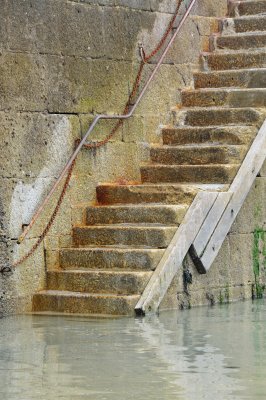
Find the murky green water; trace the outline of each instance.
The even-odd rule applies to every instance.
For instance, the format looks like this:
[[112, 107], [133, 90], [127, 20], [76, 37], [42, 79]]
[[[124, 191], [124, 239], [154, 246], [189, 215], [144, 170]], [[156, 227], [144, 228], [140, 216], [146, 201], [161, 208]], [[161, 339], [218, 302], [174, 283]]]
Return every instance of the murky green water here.
[[157, 317], [138, 319], [95, 320], [75, 317], [54, 317], [26, 316], [12, 317], [0, 320], [0, 400], [51, 400], [62, 399], [73, 400], [86, 399], [103, 400], [152, 399], [199, 400], [266, 399], [266, 301], [256, 301], [212, 308], [203, 308], [180, 312], [166, 312]]

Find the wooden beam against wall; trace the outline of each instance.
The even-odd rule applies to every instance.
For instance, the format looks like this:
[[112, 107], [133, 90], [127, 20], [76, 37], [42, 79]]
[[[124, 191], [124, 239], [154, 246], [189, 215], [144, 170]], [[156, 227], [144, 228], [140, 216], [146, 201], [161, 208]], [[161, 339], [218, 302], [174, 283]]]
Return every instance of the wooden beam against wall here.
[[[202, 273], [206, 273], [210, 268], [216, 257], [228, 233], [240, 210], [255, 180], [261, 169], [266, 158], [266, 120], [265, 120], [250, 148], [236, 176], [229, 189], [231, 197], [227, 205], [217, 199], [217, 207], [214, 205], [213, 209], [220, 218], [218, 224], [214, 221], [210, 221], [215, 213], [210, 212], [208, 218], [210, 223], [209, 228], [206, 222], [201, 228], [191, 247], [190, 252], [193, 259], [197, 267]], [[215, 229], [212, 228], [216, 223]], [[226, 196], [224, 200], [226, 203]]]

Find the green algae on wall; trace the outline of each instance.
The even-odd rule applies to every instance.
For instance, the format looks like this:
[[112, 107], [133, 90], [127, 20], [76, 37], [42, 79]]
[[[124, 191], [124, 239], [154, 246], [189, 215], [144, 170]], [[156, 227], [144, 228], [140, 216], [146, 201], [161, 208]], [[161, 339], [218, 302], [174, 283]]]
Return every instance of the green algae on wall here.
[[254, 231], [253, 254], [253, 269], [255, 282], [253, 286], [253, 297], [259, 298], [263, 297], [264, 292], [265, 288], [263, 281], [265, 277], [266, 257], [266, 231], [260, 228], [256, 228]]

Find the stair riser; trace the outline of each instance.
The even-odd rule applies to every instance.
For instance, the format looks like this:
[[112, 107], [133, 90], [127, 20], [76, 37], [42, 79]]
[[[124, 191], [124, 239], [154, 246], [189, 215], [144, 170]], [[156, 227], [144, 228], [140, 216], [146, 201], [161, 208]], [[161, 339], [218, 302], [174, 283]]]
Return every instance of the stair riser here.
[[262, 121], [263, 117], [260, 113], [254, 110], [246, 108], [247, 109], [218, 109], [220, 110], [205, 109], [182, 111], [178, 110], [173, 112], [173, 116], [174, 122], [178, 127], [182, 122], [182, 125], [197, 126], [227, 125], [246, 124], [250, 124], [257, 125]]
[[134, 315], [134, 308], [138, 300], [137, 298], [129, 299], [120, 298], [118, 297], [113, 299], [99, 298], [88, 297], [84, 298], [80, 297], [64, 296], [51, 296], [43, 294], [35, 294], [33, 297], [33, 311], [47, 311], [65, 313], [90, 314], [99, 314], [122, 315]]
[[202, 65], [204, 69], [209, 68], [213, 70], [226, 70], [246, 68], [261, 68], [266, 67], [266, 51], [264, 52], [252, 53], [250, 54], [249, 52], [236, 54], [223, 54], [219, 53], [207, 54], [202, 56]]
[[64, 269], [86, 269], [86, 268], [99, 270], [103, 269], [107, 270], [118, 269], [137, 271], [141, 270], [145, 271], [154, 270], [163, 255], [164, 250], [135, 251], [131, 251], [130, 249], [123, 251], [117, 251], [110, 249], [106, 250], [72, 249], [67, 250], [61, 250], [60, 255], [60, 266]]
[[123, 186], [105, 185], [103, 186], [98, 186], [96, 190], [97, 192], [97, 199], [100, 204], [126, 204], [151, 203], [174, 204], [190, 204], [192, 201], [196, 193], [195, 191], [185, 191], [181, 189], [176, 189], [168, 190], [162, 187], [158, 187], [158, 189], [153, 188], [147, 189], [138, 187], [138, 188]]
[[250, 32], [257, 31], [264, 31], [266, 26], [266, 17], [262, 16], [264, 17], [253, 17], [242, 19], [244, 18], [225, 19], [219, 22], [219, 29], [222, 33], [223, 34], [229, 34], [233, 32], [238, 33]]
[[266, 2], [264, 1], [250, 1], [246, 2], [242, 2], [238, 4], [237, 2], [232, 2], [230, 3], [229, 12], [230, 16], [234, 16], [255, 15], [257, 14], [266, 13]]
[[243, 71], [216, 72], [208, 73], [196, 73], [194, 76], [195, 89], [204, 88], [220, 88], [225, 87], [248, 88], [266, 88], [266, 71], [262, 69], [263, 70]]
[[202, 92], [183, 92], [182, 97], [182, 102], [185, 107], [199, 107], [224, 106], [237, 108], [238, 107], [266, 107], [266, 89], [263, 91], [258, 91], [254, 90], [250, 91], [231, 91], [222, 92], [224, 91]]
[[218, 51], [221, 50], [234, 50], [251, 49], [255, 49], [262, 48], [266, 47], [266, 35], [262, 34], [258, 35], [254, 35], [232, 36], [212, 36], [210, 39], [210, 49]]
[[148, 272], [139, 274], [138, 273], [118, 274], [105, 274], [104, 272], [86, 273], [81, 273], [77, 272], [73, 273], [55, 272], [49, 272], [47, 276], [47, 286], [48, 290], [53, 290], [94, 293], [124, 295], [141, 294], [149, 280], [152, 273]]
[[134, 228], [124, 230], [115, 228], [111, 229], [100, 228], [102, 229], [74, 228], [73, 232], [74, 242], [77, 245], [93, 245], [100, 246], [117, 245], [132, 246], [136, 247], [141, 246], [146, 246], [156, 248], [166, 248], [170, 242], [177, 228], [173, 227], [173, 228], [140, 229]]
[[220, 148], [211, 147], [207, 149], [196, 148], [192, 149], [186, 149], [182, 148], [179, 150], [178, 148], [174, 149], [151, 149], [151, 160], [160, 164], [174, 164], [178, 165], [185, 164], [193, 165], [216, 164], [220, 164], [237, 163], [242, 160], [244, 155], [244, 151], [242, 147]]
[[179, 208], [159, 207], [124, 208], [114, 209], [110, 207], [95, 208], [91, 207], [87, 209], [87, 224], [92, 225], [124, 223], [149, 223], [172, 224], [178, 224], [182, 221], [185, 211]]
[[225, 143], [230, 145], [249, 144], [252, 139], [257, 133], [257, 129], [252, 129], [252, 127], [228, 127], [227, 129], [223, 128], [196, 128], [186, 129], [179, 128], [173, 129], [163, 129], [163, 143], [166, 145], [180, 145], [191, 144], [216, 143]]
[[141, 173], [143, 182], [157, 183], [156, 182], [191, 183], [230, 183], [235, 175], [237, 171], [238, 167], [236, 166], [225, 167], [221, 166], [205, 166], [203, 167], [197, 166], [166, 167], [149, 166], [141, 168]]

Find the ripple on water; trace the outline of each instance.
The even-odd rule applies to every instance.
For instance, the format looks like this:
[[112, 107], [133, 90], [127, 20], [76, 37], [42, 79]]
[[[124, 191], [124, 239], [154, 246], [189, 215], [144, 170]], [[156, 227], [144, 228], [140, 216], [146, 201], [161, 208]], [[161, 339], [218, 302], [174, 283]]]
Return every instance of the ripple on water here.
[[159, 400], [198, 400], [265, 399], [266, 387], [266, 302], [261, 300], [253, 303], [247, 302], [212, 308], [202, 308], [183, 311], [162, 313], [159, 317], [108, 319], [98, 319], [52, 316], [22, 316], [5, 318], [0, 321], [0, 400], [82, 400], [86, 399], [101, 400], [127, 400], [132, 399]]

